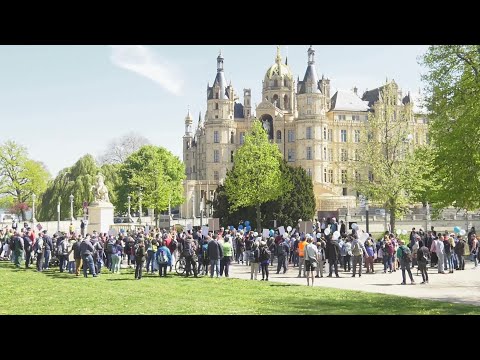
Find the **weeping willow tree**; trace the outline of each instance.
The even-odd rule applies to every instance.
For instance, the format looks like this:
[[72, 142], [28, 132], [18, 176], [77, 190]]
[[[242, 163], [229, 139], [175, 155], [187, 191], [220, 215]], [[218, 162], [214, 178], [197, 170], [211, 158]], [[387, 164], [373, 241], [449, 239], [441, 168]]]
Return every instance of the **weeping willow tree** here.
[[70, 195], [74, 196], [73, 206], [74, 210], [74, 217], [83, 216], [83, 203], [93, 201], [93, 194], [90, 187], [95, 184], [95, 177], [100, 170], [96, 163], [94, 158], [90, 155], [86, 155], [81, 158], [71, 167], [61, 170], [54, 180], [49, 183], [47, 190], [43, 193], [38, 211], [37, 220], [44, 221], [55, 220], [57, 217], [57, 205], [60, 201], [60, 219], [70, 218]]

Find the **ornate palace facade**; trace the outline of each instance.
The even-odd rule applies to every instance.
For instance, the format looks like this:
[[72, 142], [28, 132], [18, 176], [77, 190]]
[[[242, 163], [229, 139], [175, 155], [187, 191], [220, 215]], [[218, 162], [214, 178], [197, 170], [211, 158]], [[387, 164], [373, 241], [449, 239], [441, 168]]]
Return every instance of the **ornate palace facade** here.
[[194, 120], [189, 111], [185, 119], [185, 133], [183, 137], [183, 159], [186, 167], [185, 194], [187, 200], [181, 208], [181, 216], [189, 218], [200, 216], [200, 209], [206, 217], [212, 212], [205, 201], [214, 198], [216, 188], [225, 178], [227, 171], [233, 164], [233, 154], [241, 146], [253, 120], [257, 119], [261, 121], [271, 140], [277, 144], [286, 161], [291, 165], [303, 167], [313, 181], [317, 210], [336, 210], [341, 207], [356, 206], [358, 194], [346, 184], [346, 176], [353, 176], [353, 170], [347, 164], [357, 156], [356, 150], [361, 140], [362, 130], [370, 112], [382, 101], [381, 90], [384, 86], [393, 86], [398, 96], [398, 108], [408, 109], [413, 145], [428, 142], [426, 117], [417, 112], [410, 92], [404, 97], [393, 80], [378, 88], [365, 92], [360, 98], [355, 87], [352, 91], [338, 91], [331, 95], [329, 78], [319, 78], [315, 66], [315, 50], [311, 46], [307, 53], [307, 66], [303, 80], [294, 80], [287, 62], [283, 62], [279, 48], [273, 65], [267, 70], [263, 80], [262, 101], [253, 109], [251, 89], [243, 89], [243, 103], [238, 102], [238, 97], [231, 84], [227, 84], [224, 73], [224, 59], [221, 54], [217, 58], [217, 72], [213, 85], [207, 87], [207, 110], [203, 119], [200, 114], [195, 130], [193, 126]]

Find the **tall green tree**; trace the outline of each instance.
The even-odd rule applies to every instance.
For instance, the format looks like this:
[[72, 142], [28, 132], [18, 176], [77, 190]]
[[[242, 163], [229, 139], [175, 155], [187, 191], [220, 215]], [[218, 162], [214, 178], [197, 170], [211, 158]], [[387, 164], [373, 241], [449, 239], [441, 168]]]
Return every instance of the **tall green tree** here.
[[[264, 224], [275, 219], [277, 222], [277, 226], [290, 226], [294, 227], [298, 224], [298, 219], [313, 219], [315, 211], [315, 200], [312, 181], [303, 168], [289, 166], [286, 161], [281, 161], [281, 173], [284, 180], [288, 185], [283, 193], [278, 199], [261, 204], [261, 222]], [[231, 205], [228, 199], [224, 185], [220, 185], [217, 189], [217, 195], [213, 203], [214, 212], [214, 216], [219, 218], [222, 225], [227, 226], [232, 225], [236, 226], [241, 221], [255, 218], [256, 214], [256, 206], [241, 207], [234, 211], [230, 210]], [[229, 171], [227, 178], [232, 175]]]
[[57, 218], [57, 203], [60, 202], [60, 218], [63, 219], [69, 218], [70, 214], [70, 195], [74, 196], [73, 206], [74, 210], [74, 217], [83, 216], [83, 202], [91, 203], [94, 200], [91, 186], [95, 184], [95, 176], [99, 173], [99, 169], [92, 155], [87, 154], [78, 160], [73, 166], [61, 170], [54, 180], [49, 183], [47, 189], [42, 197], [38, 215], [38, 219], [43, 221], [54, 220]]
[[43, 164], [28, 158], [28, 153], [25, 147], [13, 141], [7, 141], [0, 146], [0, 197], [3, 197], [2, 203], [10, 203], [12, 207], [19, 210], [22, 220], [27, 220], [25, 213], [32, 203], [32, 194], [40, 195], [46, 188], [50, 175]]
[[438, 191], [435, 192], [435, 198], [442, 207], [453, 206], [469, 211], [480, 208], [480, 131], [479, 121], [480, 117], [480, 50], [480, 45], [444, 45], [430, 47], [421, 61], [428, 71], [423, 77], [426, 85], [426, 104], [429, 114], [429, 132], [431, 140], [435, 148], [434, 170], [437, 175]]
[[163, 211], [168, 209], [169, 203], [173, 207], [181, 204], [184, 202], [182, 181], [185, 179], [185, 166], [180, 160], [169, 151], [164, 148], [151, 145], [146, 145], [130, 155], [123, 164], [121, 168], [121, 176], [122, 182], [118, 192], [119, 199], [125, 204], [130, 194], [133, 206], [139, 206], [139, 196], [140, 190], [142, 195], [142, 208], [153, 208], [158, 217], [159, 212]]
[[243, 207], [254, 206], [256, 210], [257, 229], [261, 232], [261, 205], [269, 201], [278, 199], [283, 193], [282, 189], [288, 185], [282, 178], [280, 167], [281, 155], [276, 145], [269, 142], [267, 134], [258, 120], [254, 120], [250, 131], [246, 134], [244, 143], [237, 151], [234, 155], [234, 165], [229, 176], [225, 179], [225, 188], [230, 204], [230, 210], [234, 211], [239, 208]]
[[423, 172], [422, 164], [415, 160], [415, 154], [412, 150], [410, 142], [412, 138], [410, 125], [413, 119], [412, 104], [398, 105], [397, 86], [393, 81], [380, 88], [380, 100], [374, 105], [374, 111], [370, 113], [362, 136], [364, 140], [359, 147], [360, 160], [352, 164], [360, 176], [354, 177], [350, 180], [354, 185], [357, 191], [368, 197], [371, 202], [381, 204], [389, 210], [391, 231], [394, 231], [396, 218], [408, 209], [408, 205], [412, 202], [419, 187], [423, 186], [424, 179], [419, 175]]

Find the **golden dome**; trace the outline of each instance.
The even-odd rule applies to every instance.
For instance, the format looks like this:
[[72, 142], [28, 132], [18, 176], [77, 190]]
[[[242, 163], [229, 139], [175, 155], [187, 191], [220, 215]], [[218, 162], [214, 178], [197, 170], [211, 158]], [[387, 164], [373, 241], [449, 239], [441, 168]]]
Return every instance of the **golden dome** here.
[[280, 48], [281, 47], [277, 46], [277, 52], [276, 61], [267, 71], [265, 76], [265, 80], [270, 80], [274, 76], [287, 77], [285, 78], [291, 79], [293, 78], [292, 74], [288, 66], [288, 65], [282, 63], [282, 59], [280, 53]]

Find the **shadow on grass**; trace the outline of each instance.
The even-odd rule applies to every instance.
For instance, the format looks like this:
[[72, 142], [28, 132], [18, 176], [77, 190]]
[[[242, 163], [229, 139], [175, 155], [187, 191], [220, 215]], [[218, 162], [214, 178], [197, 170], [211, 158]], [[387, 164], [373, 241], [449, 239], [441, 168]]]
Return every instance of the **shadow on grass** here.
[[115, 279], [106, 279], [106, 281], [124, 281], [135, 280], [135, 278], [119, 278]]
[[297, 284], [292, 284], [276, 283], [270, 283], [269, 286], [278, 287], [289, 287], [302, 286]]

